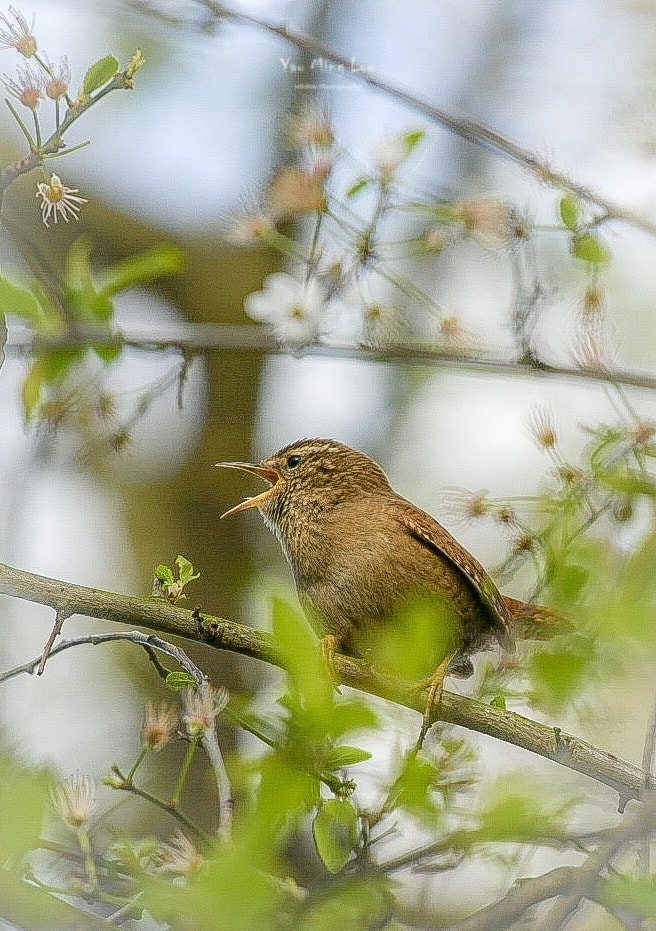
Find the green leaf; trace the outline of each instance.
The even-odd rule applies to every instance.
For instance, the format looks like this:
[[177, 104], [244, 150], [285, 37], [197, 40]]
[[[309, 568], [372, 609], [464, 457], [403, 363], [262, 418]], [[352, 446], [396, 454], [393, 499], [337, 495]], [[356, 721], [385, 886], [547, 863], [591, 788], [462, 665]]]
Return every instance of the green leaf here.
[[[315, 713], [321, 721], [328, 715], [332, 706], [332, 687], [317, 643], [306, 620], [281, 599], [274, 597], [272, 623], [273, 632], [284, 659], [284, 666], [288, 673], [290, 686], [293, 694], [307, 710]], [[323, 734], [328, 728], [328, 719], [323, 722]]]
[[197, 685], [196, 680], [188, 673], [182, 670], [178, 670], [168, 674], [166, 678], [166, 683], [169, 688], [175, 691], [179, 691], [191, 687], [195, 688]]
[[44, 386], [44, 375], [43, 366], [38, 359], [32, 365], [28, 373], [23, 382], [21, 391], [23, 408], [27, 422], [32, 420], [37, 410], [40, 403]]
[[592, 233], [587, 232], [573, 235], [571, 243], [571, 250], [573, 255], [578, 259], [595, 264], [607, 263], [610, 259], [610, 252], [600, 239]]
[[63, 350], [35, 358], [22, 386], [22, 400], [27, 422], [37, 414], [37, 409], [42, 400], [44, 391], [47, 386], [56, 383], [62, 379], [72, 364], [78, 360], [81, 354], [79, 350]]
[[184, 268], [185, 260], [185, 254], [178, 248], [171, 246], [159, 246], [159, 247], [129, 258], [119, 262], [110, 269], [105, 271], [101, 279], [99, 291], [105, 297], [110, 296], [137, 284], [149, 281], [161, 276], [179, 273]]
[[108, 363], [114, 361], [120, 355], [122, 350], [120, 346], [98, 345], [92, 345], [91, 348], [96, 355], [104, 362]]
[[420, 129], [409, 131], [402, 136], [407, 148], [408, 154], [410, 154], [415, 147], [424, 139], [426, 134], [425, 130]]
[[403, 808], [409, 813], [424, 820], [434, 820], [437, 814], [435, 792], [438, 776], [436, 768], [433, 763], [414, 754], [408, 754], [405, 759], [403, 767], [398, 777], [390, 790], [390, 798], [394, 800], [395, 807]]
[[280, 925], [277, 919], [287, 899], [285, 893], [286, 883], [278, 879], [277, 869], [282, 857], [276, 846], [277, 835], [263, 836], [253, 827], [239, 833], [234, 843], [207, 845], [210, 849], [202, 868], [184, 884], [179, 884], [162, 871], [141, 869], [136, 875], [140, 888], [139, 907], [143, 904], [158, 926], [181, 929], [219, 929], [223, 931], [264, 931]]
[[593, 673], [593, 664], [596, 657], [594, 646], [587, 638], [580, 635], [570, 637], [565, 645], [550, 644], [532, 657], [529, 665], [534, 689], [533, 700], [538, 705], [548, 704], [560, 708], [566, 705], [574, 695], [578, 694], [587, 677]]
[[425, 597], [408, 602], [399, 610], [397, 615], [384, 625], [373, 630], [365, 629], [358, 641], [358, 651], [360, 655], [369, 655], [374, 667], [386, 673], [408, 680], [426, 679], [438, 667], [445, 657], [453, 653], [460, 637], [457, 620], [445, 598]]
[[90, 291], [95, 293], [91, 276], [90, 263], [92, 248], [92, 243], [89, 237], [81, 236], [74, 240], [68, 250], [66, 256], [65, 275], [67, 284], [72, 291]]
[[37, 322], [42, 315], [42, 308], [34, 294], [29, 290], [17, 286], [4, 277], [0, 275], [0, 312], [22, 317], [31, 322]]
[[0, 758], [2, 777], [0, 781], [0, 807], [2, 826], [0, 833], [0, 859], [4, 864], [9, 859], [22, 857], [27, 851], [38, 847], [43, 825], [43, 817], [47, 810], [49, 775], [45, 770], [30, 769], [19, 764], [15, 758], [3, 752]]
[[378, 723], [378, 717], [369, 705], [362, 699], [351, 693], [348, 699], [335, 704], [331, 712], [329, 732], [335, 739], [350, 731], [374, 728]]
[[358, 836], [358, 824], [357, 813], [350, 801], [334, 798], [323, 802], [313, 822], [313, 833], [317, 850], [327, 869], [332, 873], [338, 873], [346, 864], [350, 858]]
[[200, 577], [200, 573], [194, 573], [192, 563], [185, 557], [181, 555], [178, 555], [175, 561], [179, 571], [179, 578], [183, 585], [184, 585]]
[[584, 566], [566, 562], [563, 562], [555, 568], [549, 582], [550, 592], [562, 603], [566, 605], [574, 605], [579, 599], [589, 579], [589, 572]]
[[496, 695], [490, 702], [490, 706], [504, 710], [506, 710], [506, 698], [502, 695]]
[[569, 194], [563, 196], [559, 203], [559, 211], [562, 222], [567, 229], [573, 232], [578, 228], [580, 215], [580, 209], [579, 204], [576, 198]]
[[306, 816], [320, 801], [320, 783], [318, 774], [308, 773], [303, 767], [302, 761], [288, 757], [283, 753], [271, 753], [264, 758], [260, 766], [260, 787], [255, 816], [261, 838], [266, 838], [269, 832], [278, 830], [283, 823], [289, 828], [296, 821]]
[[74, 317], [81, 320], [105, 323], [110, 320], [113, 314], [113, 305], [107, 296], [99, 293], [94, 284], [91, 272], [91, 259], [92, 243], [88, 237], [80, 237], [71, 244], [66, 257], [66, 281], [67, 287], [66, 298], [67, 308]]
[[347, 190], [345, 195], [347, 199], [353, 198], [371, 184], [371, 179], [364, 177], [354, 182]]
[[365, 761], [371, 758], [372, 754], [369, 752], [356, 747], [344, 745], [331, 748], [327, 753], [325, 759], [325, 766], [330, 771]]
[[165, 584], [174, 584], [174, 576], [171, 568], [165, 565], [158, 565], [155, 570], [155, 577], [161, 582]]
[[112, 79], [118, 71], [120, 64], [118, 60], [112, 55], [108, 55], [98, 61], [89, 68], [86, 73], [83, 81], [82, 90], [84, 96], [88, 96], [92, 94]]
[[297, 914], [288, 925], [295, 931], [370, 931], [377, 929], [388, 931], [400, 931], [410, 925], [400, 923], [391, 917], [400, 910], [396, 907], [394, 880], [380, 872], [372, 870], [364, 870], [354, 875], [344, 873], [300, 903]]

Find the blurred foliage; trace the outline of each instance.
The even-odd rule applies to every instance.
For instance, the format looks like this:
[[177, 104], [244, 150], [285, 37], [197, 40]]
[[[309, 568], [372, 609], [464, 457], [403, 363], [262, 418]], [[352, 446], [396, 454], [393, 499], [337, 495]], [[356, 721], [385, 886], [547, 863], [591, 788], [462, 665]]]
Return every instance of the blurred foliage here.
[[[62, 349], [53, 349], [51, 345], [42, 350], [35, 348], [32, 362], [23, 384], [22, 394], [25, 416], [28, 421], [38, 417], [57, 422], [71, 403], [71, 395], [79, 391], [75, 383], [89, 350], [108, 365], [120, 356], [122, 346], [114, 322], [112, 297], [135, 284], [150, 282], [157, 276], [179, 272], [183, 263], [183, 256], [177, 248], [163, 246], [121, 262], [104, 271], [100, 283], [95, 283], [91, 268], [92, 246], [88, 239], [80, 238], [73, 243], [67, 255], [65, 274], [60, 282], [49, 288], [36, 282], [30, 287], [19, 286], [4, 277], [0, 278], [0, 312], [17, 317], [31, 328], [37, 341], [61, 343]], [[99, 391], [96, 397], [97, 415], [103, 417], [102, 396]]]

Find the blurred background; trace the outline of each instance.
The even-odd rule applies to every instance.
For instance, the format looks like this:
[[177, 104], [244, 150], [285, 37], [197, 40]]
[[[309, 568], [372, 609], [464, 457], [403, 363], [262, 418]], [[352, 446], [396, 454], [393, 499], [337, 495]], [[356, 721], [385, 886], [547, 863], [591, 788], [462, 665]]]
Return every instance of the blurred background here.
[[[179, 352], [125, 349], [107, 371], [86, 370], [85, 379], [102, 378], [130, 432], [120, 453], [94, 434], [85, 418], [69, 418], [56, 430], [24, 422], [20, 387], [30, 362], [12, 346], [11, 327], [8, 357], [0, 373], [0, 537], [3, 563], [106, 590], [149, 594], [154, 567], [183, 554], [202, 572], [188, 603], [245, 623], [267, 625], [267, 592], [289, 588], [288, 569], [253, 511], [221, 523], [219, 514], [256, 489], [248, 476], [214, 470], [215, 461], [259, 458], [302, 436], [328, 436], [359, 447], [382, 463], [396, 489], [444, 521], [487, 567], [502, 561], [507, 542], [495, 527], [455, 526], [443, 509], [443, 489], [454, 486], [509, 497], [538, 493], [550, 466], [526, 426], [535, 405], [550, 405], [566, 450], [581, 444], [580, 425], [613, 416], [604, 384], [480, 370], [458, 364], [342, 353], [266, 351], [248, 343], [188, 356], [187, 376], [178, 405]], [[373, 145], [393, 134], [419, 128], [427, 133], [403, 176], [408, 190], [440, 202], [499, 199], [543, 227], [535, 266], [545, 307], [536, 337], [545, 362], [572, 364], [587, 279], [556, 234], [558, 193], [509, 160], [454, 135], [350, 74], [314, 68], [309, 78], [290, 65], [308, 63], [302, 51], [262, 28], [215, 18], [203, 3], [75, 2], [27, 0], [20, 7], [51, 62], [67, 55], [76, 88], [90, 63], [112, 51], [124, 64], [140, 46], [147, 62], [130, 93], [113, 93], [77, 124], [67, 143], [92, 142], [55, 166], [64, 182], [89, 200], [77, 222], [44, 229], [35, 200], [35, 176], [22, 177], [6, 194], [2, 263], [7, 274], [27, 278], [29, 252], [53, 269], [61, 268], [73, 239], [88, 235], [99, 269], [161, 242], [179, 246], [187, 256], [185, 271], [121, 295], [116, 308], [121, 330], [165, 335], [187, 324], [248, 325], [243, 300], [286, 262], [272, 249], [239, 246], [226, 237], [226, 220], [264, 189], [277, 167], [289, 159], [282, 132], [288, 111], [316, 98], [329, 113], [337, 140], [356, 165], [367, 165]], [[553, 0], [549, 3], [463, 0], [361, 0], [350, 2], [252, 2], [232, 7], [254, 16], [282, 22], [315, 36], [380, 77], [443, 108], [489, 125], [605, 197], [650, 217], [656, 206], [655, 144], [656, 4], [643, 0]], [[66, 773], [80, 766], [99, 775], [126, 757], [126, 734], [137, 744], [141, 713], [135, 694], [163, 694], [146, 660], [128, 647], [87, 647], [52, 659], [44, 676], [13, 679], [0, 690], [5, 741], [28, 760], [52, 763]], [[516, 358], [511, 321], [516, 273], [511, 252], [468, 237], [444, 252], [406, 263], [404, 271], [461, 321], [478, 349], [494, 358]], [[605, 328], [614, 364], [652, 372], [654, 360], [655, 238], [629, 224], [616, 223], [603, 230], [614, 261], [603, 273]], [[3, 598], [2, 668], [39, 655], [54, 620], [48, 609]], [[601, 707], [586, 736], [621, 756], [637, 758], [645, 720], [633, 714], [630, 721]], [[268, 673], [249, 661], [186, 645], [215, 683], [251, 692]], [[19, 129], [7, 109], [0, 112], [0, 155], [5, 166], [25, 154]], [[101, 623], [77, 617], [66, 622], [66, 636], [104, 629]], [[631, 401], [645, 417], [654, 409], [652, 395], [632, 388]], [[639, 514], [617, 540], [629, 548], [641, 535]], [[17, 62], [13, 50], [2, 50], [0, 71], [11, 76]], [[645, 675], [645, 718], [654, 687]], [[512, 593], [523, 595], [521, 578]]]

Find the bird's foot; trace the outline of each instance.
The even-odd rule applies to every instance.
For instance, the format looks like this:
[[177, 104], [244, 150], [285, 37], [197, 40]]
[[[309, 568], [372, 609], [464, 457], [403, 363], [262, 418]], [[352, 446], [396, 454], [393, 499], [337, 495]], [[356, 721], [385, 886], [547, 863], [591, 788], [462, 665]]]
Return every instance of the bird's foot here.
[[415, 753], [421, 749], [425, 738], [428, 731], [436, 719], [436, 710], [440, 703], [442, 697], [444, 681], [446, 675], [449, 659], [448, 657], [440, 664], [428, 680], [421, 683], [419, 687], [424, 688], [428, 687], [428, 693], [424, 709], [422, 725], [415, 747]]
[[334, 663], [334, 657], [340, 645], [340, 640], [334, 635], [330, 634], [323, 637], [320, 642], [320, 647], [322, 658], [327, 670], [329, 676], [338, 691], [339, 679], [337, 675]]

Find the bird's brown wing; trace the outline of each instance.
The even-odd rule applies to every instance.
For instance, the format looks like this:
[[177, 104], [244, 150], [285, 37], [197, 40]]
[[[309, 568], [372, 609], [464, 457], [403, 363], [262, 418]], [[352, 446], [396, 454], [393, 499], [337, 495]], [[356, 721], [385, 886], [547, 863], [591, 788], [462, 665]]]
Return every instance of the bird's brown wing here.
[[395, 516], [413, 537], [449, 562], [465, 576], [491, 614], [501, 643], [506, 648], [512, 648], [512, 638], [510, 632], [510, 614], [507, 604], [491, 578], [480, 563], [441, 525], [428, 514], [401, 498], [396, 498]]

